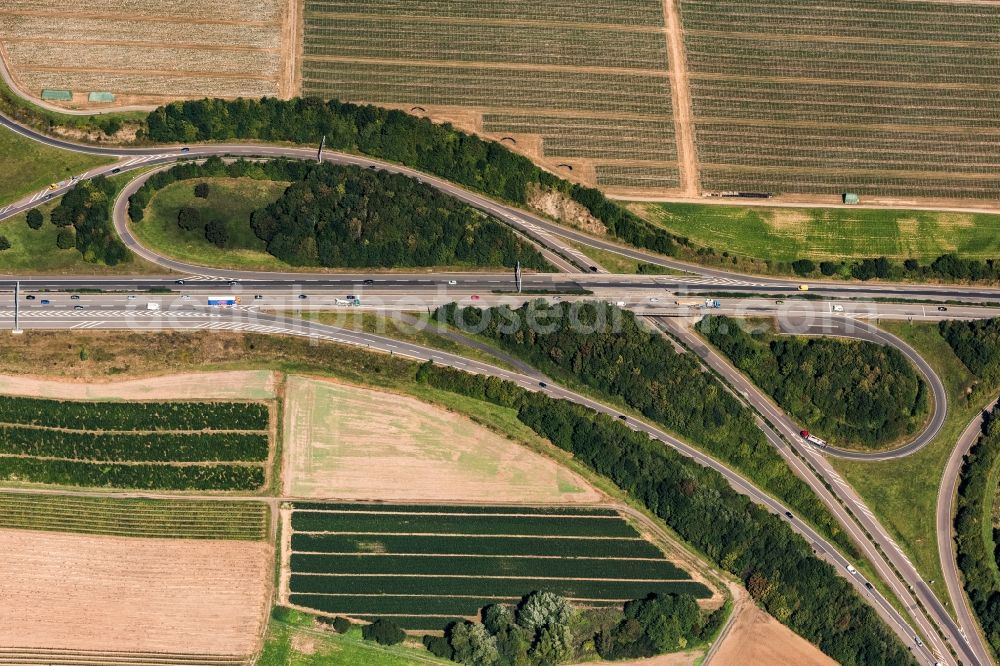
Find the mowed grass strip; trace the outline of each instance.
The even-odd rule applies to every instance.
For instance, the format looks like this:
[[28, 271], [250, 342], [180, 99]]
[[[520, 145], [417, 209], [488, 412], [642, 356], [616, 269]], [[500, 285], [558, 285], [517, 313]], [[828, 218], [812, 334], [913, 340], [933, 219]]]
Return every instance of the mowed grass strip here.
[[[289, 588], [293, 594], [316, 595], [407, 595], [491, 597], [519, 598], [533, 591], [549, 591], [569, 599], [611, 601], [622, 601], [646, 597], [649, 593], [666, 594], [688, 593], [698, 598], [709, 598], [712, 594], [703, 584], [691, 581], [648, 581], [524, 578], [507, 578], [500, 576], [382, 576], [360, 575], [330, 576], [292, 575]], [[478, 608], [471, 607], [468, 611], [473, 615]]]
[[294, 552], [343, 553], [435, 554], [440, 553], [475, 555], [534, 555], [538, 556], [659, 558], [663, 555], [655, 546], [642, 539], [614, 538], [600, 539], [584, 538], [484, 536], [478, 537], [460, 536], [337, 535], [294, 533], [290, 542]]
[[530, 506], [434, 505], [382, 504], [367, 506], [356, 503], [295, 503], [294, 508], [298, 511], [338, 511], [417, 514], [423, 513], [434, 514], [442, 513], [463, 514], [494, 514], [523, 515], [527, 514], [619, 517], [618, 512], [611, 508], [603, 507], [559, 506]]
[[476, 556], [445, 554], [429, 555], [395, 555], [373, 554], [351, 555], [311, 554], [296, 553], [291, 556], [291, 568], [295, 573], [330, 574], [399, 574], [428, 575], [483, 575], [519, 577], [666, 580], [690, 579], [689, 575], [666, 560], [549, 557], [500, 555], [494, 556]]
[[102, 498], [21, 493], [0, 493], [0, 528], [10, 528], [134, 537], [241, 540], [262, 540], [267, 537], [269, 508], [264, 502], [252, 502], [142, 499], [136, 498]]
[[520, 516], [486, 515], [471, 517], [458, 515], [420, 515], [365, 513], [335, 513], [294, 511], [292, 515], [292, 526], [294, 531], [327, 532], [409, 534], [458, 534], [543, 535], [609, 537], [636, 537], [636, 531], [621, 519], [601, 516], [586, 517], [572, 516]]

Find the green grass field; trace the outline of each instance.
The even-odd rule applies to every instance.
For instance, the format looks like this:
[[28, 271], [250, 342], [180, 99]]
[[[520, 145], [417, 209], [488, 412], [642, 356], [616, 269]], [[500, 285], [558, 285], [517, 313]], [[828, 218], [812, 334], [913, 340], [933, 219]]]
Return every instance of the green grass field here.
[[[181, 181], [167, 186], [155, 194], [142, 221], [131, 225], [133, 233], [147, 247], [163, 255], [200, 265], [257, 270], [296, 270], [266, 252], [264, 242], [255, 236], [250, 225], [250, 216], [253, 211], [277, 200], [289, 183], [247, 178], [206, 178]], [[177, 223], [178, 211], [183, 207], [199, 208], [203, 220], [220, 219], [224, 221], [233, 247], [221, 249], [206, 240], [202, 231], [188, 231], [180, 228]], [[203, 199], [194, 197], [193, 188], [199, 182], [207, 182], [210, 187], [209, 197]]]
[[881, 326], [913, 346], [928, 362], [944, 383], [949, 401], [947, 418], [938, 436], [919, 452], [898, 460], [883, 462], [862, 462], [831, 458], [831, 462], [841, 475], [857, 490], [898, 542], [925, 579], [943, 602], [947, 604], [947, 592], [942, 579], [935, 534], [935, 508], [941, 473], [959, 435], [988, 401], [983, 399], [976, 404], [968, 404], [963, 395], [975, 378], [954, 354], [933, 323], [882, 322]]
[[11, 203], [28, 194], [41, 190], [51, 183], [66, 179], [94, 167], [114, 162], [112, 158], [94, 156], [52, 148], [30, 140], [6, 129], [0, 129], [0, 175], [0, 205]]
[[281, 609], [275, 613], [282, 619], [271, 618], [263, 648], [256, 666], [412, 666], [422, 664], [454, 664], [454, 662], [439, 659], [413, 641], [407, 641], [400, 645], [387, 647], [362, 639], [360, 628], [356, 628], [343, 635], [337, 634], [331, 629], [321, 627], [307, 614], [292, 610]]
[[1000, 256], [1000, 215], [925, 212], [900, 210], [780, 208], [690, 204], [631, 204], [632, 208], [648, 219], [679, 235], [688, 237], [695, 245], [764, 260], [789, 261], [801, 258], [840, 260], [883, 256], [899, 259], [914, 258], [926, 263], [945, 253], [955, 252], [964, 257], [985, 259]]

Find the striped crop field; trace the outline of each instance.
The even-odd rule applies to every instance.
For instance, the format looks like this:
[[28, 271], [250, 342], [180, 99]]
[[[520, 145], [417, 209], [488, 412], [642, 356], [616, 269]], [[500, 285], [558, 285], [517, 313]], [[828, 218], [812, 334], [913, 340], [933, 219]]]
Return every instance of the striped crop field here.
[[1000, 194], [1000, 37], [1000, 4], [984, 2], [952, 3], [911, 0], [832, 0], [822, 3], [803, 3], [796, 0], [680, 0], [702, 185], [705, 190], [736, 190], [833, 194], [850, 191], [873, 195], [954, 198], [997, 198]]
[[70, 401], [7, 396], [0, 396], [0, 481], [20, 483], [139, 489], [222, 491], [231, 490], [251, 491], [261, 489], [266, 483], [271, 440], [270, 407], [260, 402], [120, 402]]
[[209, 96], [229, 97], [274, 95], [291, 92], [292, 76], [285, 77], [285, 61], [292, 50], [290, 32], [283, 29], [287, 0], [261, 0], [251, 3], [229, 0], [207, 3], [194, 0], [100, 0], [77, 9], [57, 0], [10, 0], [0, 4], [0, 54], [7, 63], [17, 85], [26, 93], [37, 98], [44, 89], [69, 90], [74, 94], [71, 104], [84, 105], [90, 92], [111, 92], [118, 104], [129, 101], [153, 103], [170, 99]]
[[346, 615], [364, 620], [379, 616], [392, 617], [405, 628], [413, 630], [441, 629], [455, 619], [474, 616], [482, 606], [498, 602], [510, 603], [535, 590], [552, 591], [586, 606], [618, 605], [651, 593], [685, 592], [704, 599], [713, 595], [709, 589], [675, 564], [611, 508], [482, 507], [337, 504], [295, 504], [290, 517], [288, 603], [320, 613]]
[[[677, 154], [673, 123], [665, 22], [662, 0], [562, 0], [541, 4], [518, 0], [501, 3], [472, 0], [305, 0], [302, 65], [302, 94], [396, 106], [447, 119], [464, 118], [464, 127], [497, 139], [504, 139], [552, 167], [564, 164], [599, 185], [660, 189], [677, 187]], [[638, 174], [653, 173], [655, 177], [630, 180], [620, 176], [605, 179], [598, 167], [626, 164]]]

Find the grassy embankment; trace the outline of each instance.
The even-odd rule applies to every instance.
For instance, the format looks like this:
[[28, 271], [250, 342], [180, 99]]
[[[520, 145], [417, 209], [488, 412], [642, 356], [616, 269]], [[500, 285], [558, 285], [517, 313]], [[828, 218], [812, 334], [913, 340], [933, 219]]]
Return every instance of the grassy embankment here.
[[113, 158], [90, 155], [53, 148], [23, 137], [7, 129], [0, 129], [0, 173], [4, 174], [0, 180], [0, 206], [14, 202], [29, 194], [40, 191], [51, 183], [61, 181], [95, 167], [114, 162]]
[[984, 396], [971, 405], [966, 399], [968, 387], [975, 381], [975, 377], [958, 358], [938, 332], [937, 324], [931, 323], [882, 322], [881, 326], [914, 347], [928, 362], [941, 379], [947, 392], [948, 410], [946, 420], [938, 436], [929, 444], [918, 452], [901, 459], [883, 462], [862, 462], [831, 458], [832, 463], [838, 471], [859, 493], [904, 550], [941, 601], [950, 607], [938, 557], [935, 523], [936, 503], [942, 471], [960, 434], [990, 400]]

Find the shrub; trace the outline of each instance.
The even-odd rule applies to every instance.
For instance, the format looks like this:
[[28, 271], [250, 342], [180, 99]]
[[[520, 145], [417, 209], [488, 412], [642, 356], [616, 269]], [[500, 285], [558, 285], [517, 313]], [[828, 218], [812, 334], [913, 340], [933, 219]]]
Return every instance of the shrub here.
[[343, 634], [350, 630], [352, 623], [345, 618], [339, 616], [333, 619], [332, 625], [335, 631], [340, 634]]
[[828, 261], [821, 262], [819, 267], [821, 272], [824, 276], [833, 276], [837, 272], [839, 267], [837, 263]]
[[6, 236], [0, 236], [0, 251], [7, 250], [11, 248], [11, 244], [9, 240], [8, 240]]
[[75, 234], [68, 229], [63, 229], [58, 232], [56, 239], [56, 246], [60, 249], [69, 249], [75, 247]]
[[41, 228], [44, 220], [42, 213], [36, 209], [32, 209], [27, 213], [26, 222], [29, 227], [36, 230]]
[[382, 645], [395, 645], [401, 643], [405, 638], [406, 634], [400, 627], [390, 620], [383, 618], [379, 618], [374, 622], [363, 627], [362, 631], [363, 639], [376, 642]]
[[791, 267], [796, 274], [802, 276], [806, 276], [813, 273], [816, 269], [816, 265], [812, 260], [806, 259], [800, 259], [792, 262]]
[[225, 248], [229, 240], [229, 232], [224, 222], [219, 219], [212, 219], [205, 227], [205, 236], [208, 241], [220, 248]]
[[208, 183], [204, 182], [200, 182], [194, 186], [194, 196], [200, 198], [207, 198], [209, 194], [210, 189]]
[[178, 211], [177, 220], [178, 226], [187, 231], [192, 231], [204, 228], [204, 222], [202, 221], [199, 209], [188, 207], [183, 207]]

